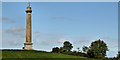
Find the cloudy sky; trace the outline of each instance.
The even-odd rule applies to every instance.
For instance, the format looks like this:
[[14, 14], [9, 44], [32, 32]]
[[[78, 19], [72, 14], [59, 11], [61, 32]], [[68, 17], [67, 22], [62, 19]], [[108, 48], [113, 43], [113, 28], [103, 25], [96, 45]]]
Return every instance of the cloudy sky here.
[[[107, 43], [109, 50], [109, 52], [107, 52], [107, 56], [109, 57], [113, 57], [117, 55], [118, 47], [118, 7], [118, 3], [116, 2], [99, 2], [90, 2], [92, 3], [84, 2], [71, 2], [67, 3], [60, 2], [62, 3], [54, 2], [55, 3], [49, 2], [40, 2], [42, 3], [36, 2], [32, 2], [31, 5], [33, 11], [32, 14], [32, 36], [33, 48], [39, 50], [51, 51], [53, 47], [62, 47], [64, 41], [69, 41], [73, 44], [74, 48], [71, 50], [77, 50], [78, 46], [82, 51], [82, 46], [90, 46], [90, 43], [98, 39], [101, 39], [105, 41], [105, 43]], [[2, 32], [2, 48], [5, 49], [22, 49], [23, 45], [24, 47], [25, 39], [25, 35], [26, 19], [26, 15], [25, 11], [28, 3], [26, 2], [3, 2], [2, 5], [2, 31], [0, 31], [1, 34]]]

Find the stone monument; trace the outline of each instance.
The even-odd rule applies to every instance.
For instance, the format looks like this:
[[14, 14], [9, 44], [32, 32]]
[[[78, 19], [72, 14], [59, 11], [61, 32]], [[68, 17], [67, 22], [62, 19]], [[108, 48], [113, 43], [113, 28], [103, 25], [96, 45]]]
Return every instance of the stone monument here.
[[30, 6], [30, 2], [28, 2], [28, 6], [26, 12], [26, 43], [25, 41], [23, 49], [26, 50], [33, 50], [32, 46], [33, 44], [31, 40], [32, 40], [32, 36], [31, 25], [31, 13], [32, 11]]

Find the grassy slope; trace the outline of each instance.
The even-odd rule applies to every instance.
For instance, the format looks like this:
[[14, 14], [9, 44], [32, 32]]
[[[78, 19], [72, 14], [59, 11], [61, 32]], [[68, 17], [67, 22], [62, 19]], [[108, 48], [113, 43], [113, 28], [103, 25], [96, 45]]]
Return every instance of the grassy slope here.
[[57, 53], [48, 53], [44, 52], [32, 51], [21, 51], [23, 50], [19, 51], [12, 50], [6, 51], [7, 50], [2, 50], [2, 58], [80, 58], [80, 60], [100, 60], [98, 59], [92, 59], [84, 57], [76, 56], [63, 54]]
[[86, 57], [81, 57], [69, 55], [62, 54], [52, 53], [41, 52], [33, 51], [2, 51], [2, 58], [84, 58]]

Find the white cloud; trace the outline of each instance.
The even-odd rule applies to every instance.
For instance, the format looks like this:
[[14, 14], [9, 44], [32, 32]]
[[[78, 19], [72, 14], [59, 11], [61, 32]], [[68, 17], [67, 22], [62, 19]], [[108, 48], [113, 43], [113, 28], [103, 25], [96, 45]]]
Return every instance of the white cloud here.
[[64, 43], [64, 41], [69, 41], [67, 39], [63, 38], [62, 38], [57, 41], [60, 43]]
[[14, 27], [16, 28], [12, 28], [5, 31], [8, 32], [15, 32], [24, 31], [26, 29], [22, 27]]
[[14, 48], [12, 49], [16, 48], [20, 48], [24, 46], [22, 46], [25, 41], [25, 30], [24, 32], [25, 29], [21, 27], [19, 27], [15, 28], [17, 27], [6, 30], [3, 30], [2, 33], [2, 48]]
[[[33, 47], [38, 50], [41, 50], [42, 49], [46, 51], [52, 51], [50, 50], [54, 47], [61, 47], [63, 46], [63, 42], [66, 41], [70, 41], [73, 45], [74, 46], [73, 50], [76, 50], [79, 46], [82, 51], [82, 47], [85, 45], [86, 46], [90, 46], [91, 42], [95, 41], [96, 39], [97, 38], [85, 37], [66, 37], [66, 35], [64, 34], [58, 33], [54, 34], [50, 33], [33, 32], [33, 38], [32, 43], [33, 41]], [[24, 44], [23, 43], [25, 42], [25, 33], [23, 32], [24, 30], [24, 28], [12, 28], [8, 30], [13, 31], [18, 31], [18, 32], [22, 31], [22, 33], [18, 33], [17, 35], [13, 32], [12, 32], [9, 34], [4, 32], [3, 37], [3, 43], [4, 47], [3, 45], [4, 49], [6, 47], [10, 48], [14, 47], [15, 49], [15, 47], [22, 48]], [[109, 51], [107, 54], [113, 53], [111, 51], [116, 51], [116, 53], [113, 54], [117, 54], [117, 52], [115, 49], [117, 49], [117, 43], [116, 45], [117, 39], [112, 38], [108, 37], [103, 37], [100, 39], [104, 39], [104, 40], [107, 44], [110, 51]], [[24, 36], [24, 37], [20, 37], [20, 36]], [[112, 56], [114, 55], [110, 55], [108, 56]]]
[[17, 45], [21, 43], [18, 41], [10, 41], [11, 46], [12, 45]]
[[21, 27], [19, 28], [13, 28], [9, 30], [11, 31], [22, 31], [26, 29]]
[[115, 39], [116, 38], [105, 37], [101, 37], [102, 40], [105, 41], [105, 44], [106, 42], [109, 48], [113, 48], [113, 49], [117, 47], [118, 47], [118, 39], [117, 38]]

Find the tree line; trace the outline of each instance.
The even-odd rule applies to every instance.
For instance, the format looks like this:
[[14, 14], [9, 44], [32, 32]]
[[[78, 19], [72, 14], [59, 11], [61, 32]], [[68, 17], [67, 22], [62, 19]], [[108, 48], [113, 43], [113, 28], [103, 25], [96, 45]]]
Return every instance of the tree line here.
[[[68, 42], [70, 41], [66, 41], [63, 43], [63, 47], [56, 47], [52, 48], [52, 52], [55, 53], [61, 53], [70, 55], [81, 56], [91, 58], [108, 58], [104, 56], [106, 56], [106, 52], [109, 51], [107, 44], [102, 40], [99, 39], [91, 43], [91, 45], [89, 47], [85, 46], [82, 47], [82, 51], [80, 51], [80, 48], [77, 48], [78, 51], [71, 51], [73, 47], [72, 43]], [[119, 55], [120, 57], [120, 54], [118, 54]]]

